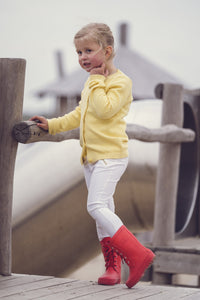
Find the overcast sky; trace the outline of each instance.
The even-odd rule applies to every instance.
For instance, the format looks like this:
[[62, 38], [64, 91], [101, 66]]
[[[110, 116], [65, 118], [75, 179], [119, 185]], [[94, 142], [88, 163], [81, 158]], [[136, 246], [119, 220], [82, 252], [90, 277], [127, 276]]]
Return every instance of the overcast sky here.
[[75, 0], [71, 1], [65, 0], [0, 0], [0, 57], [14, 57], [25, 58], [27, 61], [25, 91], [24, 110], [33, 112], [42, 113], [49, 110], [53, 101], [48, 99], [40, 100], [32, 96], [32, 91], [55, 79], [56, 75], [56, 70], [54, 54], [56, 50], [63, 50], [65, 57], [65, 65], [67, 73], [79, 67], [73, 44], [73, 35], [84, 25], [91, 22], [105, 22], [110, 26], [114, 34], [117, 47], [118, 41], [118, 27], [121, 22], [126, 22], [130, 25], [129, 30], [129, 47], [139, 52], [147, 58], [164, 68], [170, 73], [181, 79], [193, 88], [200, 88], [200, 0], [98, 0]]

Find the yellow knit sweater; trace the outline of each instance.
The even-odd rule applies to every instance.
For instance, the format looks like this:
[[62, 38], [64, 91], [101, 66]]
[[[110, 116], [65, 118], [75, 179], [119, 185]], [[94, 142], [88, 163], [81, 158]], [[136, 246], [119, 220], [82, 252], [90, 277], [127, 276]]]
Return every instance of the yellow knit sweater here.
[[124, 73], [119, 70], [117, 72], [106, 77], [102, 75], [90, 75], [84, 86], [79, 104], [73, 111], [61, 117], [48, 120], [49, 132], [51, 134], [55, 134], [59, 132], [66, 131], [80, 127], [80, 144], [82, 148], [81, 163], [82, 163], [87, 159], [88, 162], [93, 163], [100, 159], [113, 158], [122, 158], [128, 156], [128, 138], [126, 132], [126, 124], [124, 118], [127, 114], [132, 100], [132, 81]]

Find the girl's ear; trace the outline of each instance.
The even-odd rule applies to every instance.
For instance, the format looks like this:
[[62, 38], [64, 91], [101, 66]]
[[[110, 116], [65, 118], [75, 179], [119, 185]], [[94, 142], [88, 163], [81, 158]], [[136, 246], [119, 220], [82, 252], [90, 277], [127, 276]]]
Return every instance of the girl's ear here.
[[113, 47], [109, 45], [109, 46], [106, 47], [106, 52], [105, 55], [106, 53], [106, 58], [109, 59], [112, 54], [113, 50]]

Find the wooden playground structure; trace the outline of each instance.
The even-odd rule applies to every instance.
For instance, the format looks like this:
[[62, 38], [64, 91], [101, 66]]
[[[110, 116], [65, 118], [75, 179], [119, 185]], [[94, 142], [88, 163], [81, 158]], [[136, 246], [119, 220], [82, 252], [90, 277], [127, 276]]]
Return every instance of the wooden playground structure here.
[[[162, 124], [160, 128], [151, 129], [135, 124], [128, 124], [127, 129], [128, 139], [135, 139], [145, 142], [160, 142], [159, 158], [156, 183], [156, 192], [154, 214], [154, 234], [153, 243], [148, 246], [156, 252], [156, 257], [150, 273], [146, 274], [146, 278], [156, 284], [172, 284], [172, 275], [178, 273], [200, 275], [199, 217], [199, 169], [200, 107], [198, 103], [200, 99], [200, 91], [185, 90], [183, 86], [178, 84], [164, 83], [157, 86], [155, 90], [156, 97], [163, 100], [162, 115]], [[0, 61], [0, 91], [1, 95], [0, 108], [0, 135], [1, 139], [0, 156], [0, 167], [1, 171], [0, 178], [0, 275], [7, 276], [12, 274], [12, 206], [14, 169], [18, 142], [29, 143], [45, 141], [59, 142], [68, 139], [79, 139], [78, 130], [52, 136], [38, 128], [35, 122], [27, 121], [22, 121], [22, 113], [25, 73], [26, 62], [22, 59], [1, 59]], [[181, 235], [181, 230], [183, 226], [187, 236]], [[179, 239], [176, 235], [176, 232], [180, 232]]]

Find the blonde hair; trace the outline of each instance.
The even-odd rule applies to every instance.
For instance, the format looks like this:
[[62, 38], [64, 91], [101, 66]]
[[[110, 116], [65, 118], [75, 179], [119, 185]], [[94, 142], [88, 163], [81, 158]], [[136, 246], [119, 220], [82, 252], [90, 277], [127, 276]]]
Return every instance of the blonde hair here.
[[98, 44], [104, 48], [105, 48], [108, 46], [112, 46], [113, 50], [112, 54], [111, 55], [113, 58], [114, 54], [114, 38], [112, 32], [109, 27], [109, 26], [103, 23], [90, 23], [79, 30], [74, 37], [74, 42], [75, 44], [76, 40], [87, 37], [98, 43]]

